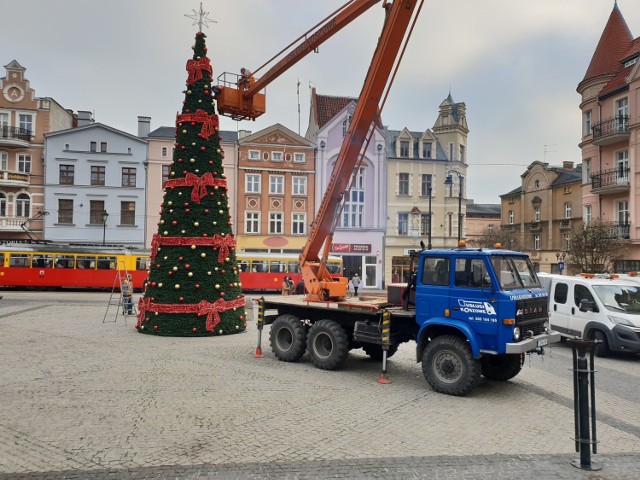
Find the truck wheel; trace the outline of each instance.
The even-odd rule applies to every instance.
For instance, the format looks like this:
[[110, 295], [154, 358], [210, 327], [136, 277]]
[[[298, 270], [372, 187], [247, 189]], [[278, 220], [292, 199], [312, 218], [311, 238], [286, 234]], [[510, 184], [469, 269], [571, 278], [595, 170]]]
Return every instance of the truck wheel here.
[[610, 350], [606, 336], [602, 331], [596, 330], [593, 335], [594, 340], [600, 341], [601, 343], [596, 344], [595, 349], [595, 356], [602, 358], [609, 356]]
[[[382, 361], [383, 355], [382, 345], [372, 344], [363, 344], [362, 348], [369, 357], [373, 360], [378, 361]], [[390, 345], [388, 350], [387, 357], [388, 358], [392, 357], [398, 350], [398, 345]]]
[[290, 362], [294, 362], [300, 359], [303, 355], [306, 348], [307, 328], [302, 324], [298, 318], [293, 315], [284, 314], [278, 317], [271, 326], [270, 331], [270, 343], [272, 351], [277, 358], [281, 361]]
[[318, 368], [328, 370], [334, 370], [340, 367], [347, 358], [349, 350], [349, 342], [348, 337], [344, 329], [335, 321], [324, 319], [313, 324], [309, 330], [307, 345], [307, 351], [313, 364]]
[[481, 372], [484, 377], [491, 380], [502, 381], [506, 381], [516, 376], [521, 371], [522, 367], [521, 354], [506, 354], [504, 355], [486, 355], [481, 358]]
[[459, 396], [465, 395], [469, 392], [480, 382], [481, 374], [480, 361], [473, 358], [472, 352], [466, 340], [455, 336], [446, 335], [437, 337], [427, 344], [422, 357], [422, 369], [426, 380], [436, 392]]

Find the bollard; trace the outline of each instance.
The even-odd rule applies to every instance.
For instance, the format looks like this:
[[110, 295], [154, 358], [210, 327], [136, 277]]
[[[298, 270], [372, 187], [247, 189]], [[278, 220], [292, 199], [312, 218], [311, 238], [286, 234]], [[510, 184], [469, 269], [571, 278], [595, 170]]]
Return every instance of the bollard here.
[[390, 328], [391, 314], [385, 310], [382, 314], [381, 346], [382, 348], [382, 370], [377, 383], [384, 384], [388, 384], [389, 382], [386, 376], [387, 372], [387, 357], [390, 344]]
[[263, 356], [261, 346], [262, 332], [264, 325], [264, 303], [265, 301], [264, 297], [259, 298], [261, 299], [255, 300], [258, 305], [258, 316], [257, 320], [258, 336], [258, 341], [255, 353], [253, 358], [262, 358]]
[[[596, 341], [591, 340], [572, 339], [568, 340], [572, 347], [573, 355], [574, 409], [575, 433], [575, 451], [580, 453], [580, 458], [571, 462], [574, 467], [592, 471], [601, 470], [601, 466], [591, 463], [591, 453], [597, 454], [596, 415], [595, 401], [594, 364], [594, 357]], [[590, 354], [590, 363], [588, 364], [586, 354]], [[589, 404], [591, 402], [591, 416]], [[591, 430], [589, 424], [591, 419]]]

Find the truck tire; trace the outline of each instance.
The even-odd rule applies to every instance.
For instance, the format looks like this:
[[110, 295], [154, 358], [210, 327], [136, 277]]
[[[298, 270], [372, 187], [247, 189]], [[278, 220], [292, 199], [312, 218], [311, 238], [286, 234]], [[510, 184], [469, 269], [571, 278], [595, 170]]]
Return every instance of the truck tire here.
[[436, 392], [459, 396], [464, 396], [469, 392], [480, 382], [481, 376], [480, 360], [473, 358], [471, 350], [466, 340], [455, 336], [445, 335], [435, 338], [427, 344], [422, 357], [422, 369], [426, 380]]
[[271, 326], [269, 335], [271, 348], [274, 354], [280, 361], [289, 362], [296, 362], [302, 357], [306, 349], [307, 329], [298, 318], [293, 315], [286, 314], [277, 317]]
[[[381, 345], [367, 343], [362, 346], [365, 353], [369, 356], [371, 360], [382, 361], [383, 355], [383, 351]], [[387, 358], [391, 358], [398, 350], [398, 345], [390, 345], [387, 354]]]
[[481, 372], [484, 377], [490, 380], [503, 381], [507, 381], [516, 376], [520, 373], [522, 366], [521, 354], [507, 354], [503, 355], [486, 355], [481, 358]]
[[593, 339], [601, 342], [595, 345], [595, 350], [594, 352], [597, 357], [602, 358], [606, 357], [610, 355], [610, 350], [607, 339], [606, 335], [602, 331], [596, 330], [593, 334]]
[[318, 368], [326, 370], [334, 370], [340, 367], [347, 358], [349, 350], [349, 343], [348, 336], [343, 328], [335, 321], [324, 319], [313, 324], [309, 330], [307, 341], [307, 351], [313, 364]]

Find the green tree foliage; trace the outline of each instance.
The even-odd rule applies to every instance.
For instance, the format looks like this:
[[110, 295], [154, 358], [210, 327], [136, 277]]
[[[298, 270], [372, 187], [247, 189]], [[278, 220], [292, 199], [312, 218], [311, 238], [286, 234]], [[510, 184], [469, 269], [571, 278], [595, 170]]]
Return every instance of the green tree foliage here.
[[227, 183], [222, 164], [223, 153], [220, 144], [212, 81], [213, 75], [203, 33], [196, 34], [193, 58], [187, 61], [188, 80], [182, 110], [176, 120], [176, 143], [168, 181], [164, 185], [165, 192], [158, 231], [152, 241], [150, 276], [145, 295], [140, 299], [140, 313], [136, 327], [140, 332], [168, 336], [205, 336], [237, 333], [246, 329], [245, 299], [242, 293], [236, 259], [234, 238], [227, 194]]
[[579, 267], [582, 272], [598, 273], [612, 270], [615, 261], [623, 259], [628, 250], [628, 241], [620, 237], [616, 225], [597, 219], [587, 223], [582, 224], [573, 228], [570, 234], [570, 245], [567, 251], [570, 263]]

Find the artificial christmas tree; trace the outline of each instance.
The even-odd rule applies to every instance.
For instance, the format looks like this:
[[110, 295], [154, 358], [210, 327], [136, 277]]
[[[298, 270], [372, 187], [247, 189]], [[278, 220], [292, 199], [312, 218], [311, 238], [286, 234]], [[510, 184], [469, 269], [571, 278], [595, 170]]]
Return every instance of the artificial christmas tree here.
[[227, 194], [227, 183], [222, 164], [223, 153], [220, 144], [212, 81], [213, 72], [207, 53], [205, 35], [201, 31], [196, 34], [193, 58], [187, 61], [188, 80], [182, 110], [176, 119], [176, 141], [169, 179], [164, 186], [165, 191], [158, 231], [153, 237], [149, 281], [144, 294], [139, 303], [138, 332], [170, 336], [205, 336], [237, 333], [246, 330], [245, 300], [242, 293], [235, 253], [236, 242], [233, 234]]

